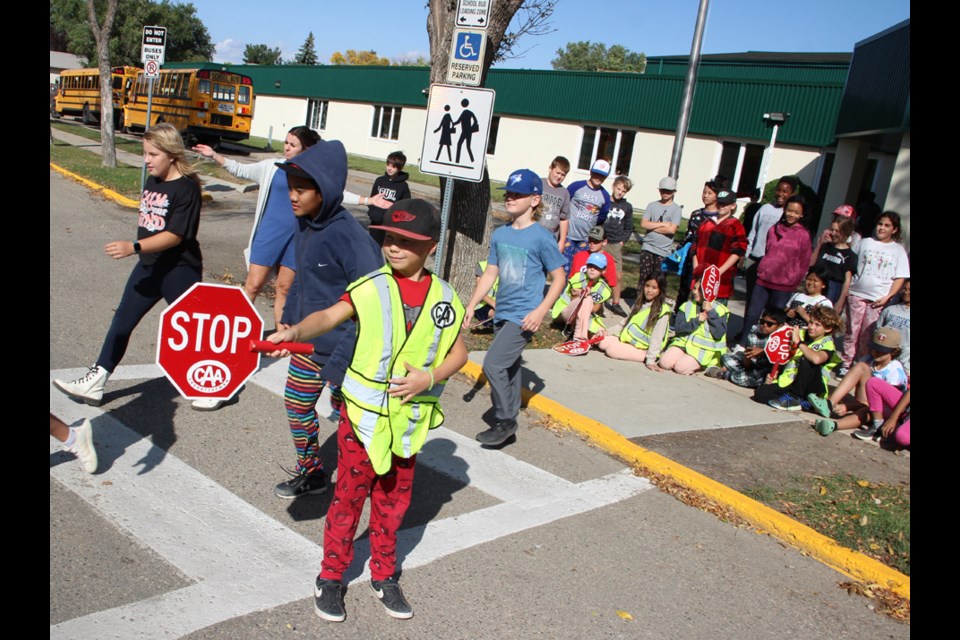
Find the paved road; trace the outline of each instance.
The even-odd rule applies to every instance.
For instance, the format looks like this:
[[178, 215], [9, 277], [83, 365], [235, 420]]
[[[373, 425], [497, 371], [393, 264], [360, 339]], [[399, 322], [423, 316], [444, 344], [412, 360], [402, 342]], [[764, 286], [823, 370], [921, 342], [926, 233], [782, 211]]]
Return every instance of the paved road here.
[[[525, 413], [517, 444], [499, 452], [479, 449], [472, 438], [490, 404], [485, 389], [474, 395], [466, 378], [452, 380], [445, 395], [448, 423], [433, 435], [418, 464], [415, 504], [401, 533], [405, 589], [417, 613], [410, 622], [390, 620], [366, 590], [361, 543], [347, 598], [348, 620], [340, 625], [325, 624], [312, 614], [311, 584], [319, 563], [322, 520], [330, 496], [311, 496], [291, 503], [274, 498], [271, 489], [294, 459], [280, 398], [284, 362], [269, 362], [233, 403], [212, 414], [193, 412], [154, 367], [159, 307], [142, 322], [100, 408], [73, 403], [51, 387], [51, 408], [69, 422], [90, 416], [102, 462], [98, 474], [90, 477], [51, 440], [51, 638], [114, 638], [435, 637], [629, 637], [633, 638], [908, 637], [910, 629], [871, 612], [867, 599], [849, 596], [835, 585], [846, 577], [771, 538], [738, 529], [680, 503], [629, 472], [624, 465], [569, 434], [556, 434]], [[93, 362], [132, 262], [112, 262], [102, 252], [104, 242], [134, 235], [136, 215], [51, 171], [50, 307], [51, 377], [68, 376]], [[201, 227], [206, 282], [244, 273], [241, 254], [252, 220], [252, 196], [232, 207], [216, 201], [204, 210]], [[335, 463], [335, 441], [330, 437], [322, 449], [330, 469]], [[270, 317], [269, 303], [259, 301], [260, 314]]]

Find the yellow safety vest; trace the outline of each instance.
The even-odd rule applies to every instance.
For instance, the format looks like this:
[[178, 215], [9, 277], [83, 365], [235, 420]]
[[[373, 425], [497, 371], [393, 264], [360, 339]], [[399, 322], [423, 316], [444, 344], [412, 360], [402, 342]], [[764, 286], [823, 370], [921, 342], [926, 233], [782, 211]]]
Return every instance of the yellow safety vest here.
[[[619, 336], [620, 341], [639, 349], [646, 350], [649, 348], [651, 335], [645, 328], [647, 320], [652, 310], [652, 307], [645, 307], [633, 316], [621, 332]], [[658, 315], [658, 319], [671, 313], [670, 306], [664, 303], [662, 306]], [[667, 341], [667, 332], [664, 332], [661, 347], [661, 352], [666, 345]]]
[[[499, 275], [495, 280], [487, 296], [495, 301], [499, 283]], [[477, 263], [480, 268], [484, 272], [488, 264], [488, 260], [482, 260]], [[477, 305], [477, 309], [487, 303], [482, 302]]]
[[[829, 350], [831, 354], [827, 361], [821, 366], [821, 374], [824, 390], [822, 397], [827, 398], [829, 394], [829, 380], [830, 372], [842, 361], [836, 350], [832, 335], [826, 334], [808, 344], [813, 351]], [[789, 361], [783, 365], [777, 380], [778, 387], [784, 388], [790, 385], [794, 380], [797, 374], [800, 359], [804, 357], [799, 346]], [[804, 329], [802, 340], [807, 333]]]
[[[695, 358], [702, 367], [708, 367], [719, 363], [721, 356], [727, 351], [725, 334], [715, 341], [709, 331], [708, 322], [704, 322], [699, 325], [696, 330], [685, 336], [677, 336], [669, 345], [682, 348], [689, 355]], [[681, 305], [680, 312], [682, 312], [689, 323], [699, 312], [696, 304], [691, 301], [687, 301]], [[729, 316], [729, 309], [723, 304], [714, 302], [713, 309], [721, 318]]]
[[390, 378], [407, 376], [404, 361], [419, 369], [433, 369], [444, 360], [457, 339], [464, 316], [464, 307], [452, 286], [434, 275], [421, 310], [408, 336], [400, 290], [388, 265], [350, 284], [347, 289], [357, 317], [357, 338], [353, 356], [344, 378], [342, 389], [347, 413], [356, 434], [364, 446], [374, 469], [380, 475], [387, 473], [392, 465], [392, 453], [405, 459], [415, 455], [422, 447], [428, 430], [443, 424], [443, 412], [438, 401], [445, 385], [439, 382], [404, 404], [388, 394]]
[[[567, 285], [551, 310], [551, 318], [556, 319], [565, 307], [571, 303], [571, 293], [573, 289], [583, 289], [587, 281], [586, 274], [582, 272], [577, 272], [569, 278]], [[612, 297], [612, 290], [601, 276], [590, 289], [591, 304], [601, 304]], [[592, 314], [589, 332], [594, 333], [605, 326], [597, 314]]]

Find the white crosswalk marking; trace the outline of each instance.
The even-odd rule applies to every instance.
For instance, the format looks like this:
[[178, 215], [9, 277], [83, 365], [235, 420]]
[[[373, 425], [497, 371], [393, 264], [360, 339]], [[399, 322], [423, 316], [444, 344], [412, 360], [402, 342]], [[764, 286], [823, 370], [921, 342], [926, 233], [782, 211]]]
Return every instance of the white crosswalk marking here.
[[[99, 409], [74, 402], [51, 386], [50, 410], [69, 423], [85, 417], [93, 419], [97, 443], [125, 451], [106, 471], [93, 477], [84, 473], [78, 464], [54, 465], [50, 474], [113, 523], [193, 580], [196, 584], [145, 600], [76, 618], [50, 627], [51, 639], [175, 638], [224, 620], [309, 597], [321, 552], [320, 546], [273, 519], [169, 453], [159, 456], [151, 443]], [[423, 527], [403, 529], [398, 536], [398, 552], [407, 568], [425, 565], [439, 558], [511, 534], [620, 501], [651, 488], [649, 482], [626, 471], [576, 484], [506, 455], [489, 456], [474, 441], [442, 427], [434, 431], [417, 461], [500, 500], [500, 504], [451, 518], [434, 521]], [[251, 381], [282, 396], [287, 361], [269, 362]], [[113, 380], [160, 377], [157, 366], [118, 367]], [[51, 378], [71, 378], [84, 372], [79, 370], [51, 371]], [[365, 539], [356, 545], [357, 558], [369, 555]], [[144, 474], [142, 460], [161, 460]], [[61, 444], [51, 437], [51, 454], [59, 450]], [[455, 450], [459, 463], [452, 466], [450, 452]], [[366, 570], [352, 581], [369, 578]]]

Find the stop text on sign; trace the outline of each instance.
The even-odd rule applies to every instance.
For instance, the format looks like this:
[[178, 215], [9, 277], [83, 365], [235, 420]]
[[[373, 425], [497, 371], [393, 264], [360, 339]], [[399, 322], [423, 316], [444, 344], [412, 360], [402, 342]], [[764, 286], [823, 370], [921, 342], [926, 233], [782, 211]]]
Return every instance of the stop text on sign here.
[[[215, 315], [209, 325], [209, 329], [205, 330], [205, 326], [211, 318], [211, 314], [194, 312], [190, 314], [179, 310], [170, 317], [170, 328], [178, 334], [179, 338], [174, 337], [168, 338], [168, 346], [175, 351], [182, 351], [189, 346], [191, 332], [195, 337], [194, 351], [201, 352], [206, 346], [215, 353], [224, 353], [229, 345], [229, 353], [237, 353], [237, 343], [244, 338], [249, 338], [252, 332], [252, 324], [248, 318], [239, 316], [231, 318], [225, 315]], [[196, 330], [190, 330], [184, 325], [192, 321], [197, 321]]]

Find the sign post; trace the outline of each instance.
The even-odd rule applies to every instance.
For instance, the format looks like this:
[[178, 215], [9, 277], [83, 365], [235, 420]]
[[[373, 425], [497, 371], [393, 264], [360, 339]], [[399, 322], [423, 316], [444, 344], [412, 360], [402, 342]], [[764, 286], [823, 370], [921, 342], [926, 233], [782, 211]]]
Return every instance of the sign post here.
[[[148, 97], [145, 130], [149, 128], [152, 115], [152, 100], [154, 81], [159, 75], [159, 69], [165, 60], [166, 27], [152, 25], [154, 26], [144, 26], [142, 36], [141, 61], [144, 65], [144, 76], [148, 81]], [[140, 192], [142, 193], [145, 183], [146, 168], [144, 163], [141, 170]]]
[[[454, 85], [432, 84], [430, 90], [420, 166], [421, 172], [447, 178], [442, 202], [440, 238], [436, 253], [436, 264], [443, 264], [443, 250], [453, 188], [453, 177], [478, 183], [482, 181], [486, 153], [492, 120], [495, 91], [490, 89], [472, 88]], [[456, 149], [454, 150], [454, 136], [456, 136]]]
[[489, 21], [490, 0], [458, 0], [456, 25], [459, 27], [469, 27], [486, 29]]
[[486, 32], [482, 30], [461, 28], [457, 27], [454, 30], [448, 64], [447, 82], [479, 87], [481, 83], [486, 43]]

